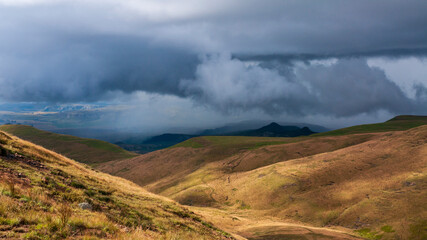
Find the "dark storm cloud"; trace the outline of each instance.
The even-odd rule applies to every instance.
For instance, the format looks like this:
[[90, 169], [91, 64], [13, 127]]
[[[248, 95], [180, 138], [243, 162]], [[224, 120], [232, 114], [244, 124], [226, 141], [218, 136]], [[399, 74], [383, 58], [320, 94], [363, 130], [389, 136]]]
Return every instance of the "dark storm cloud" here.
[[196, 80], [187, 83], [184, 81], [182, 87], [192, 96], [199, 101], [215, 107], [222, 111], [249, 110], [255, 108], [261, 109], [271, 114], [277, 114], [285, 112], [294, 115], [324, 114], [339, 117], [353, 116], [362, 113], [374, 113], [380, 110], [384, 110], [394, 113], [413, 113], [419, 111], [418, 105], [427, 103], [419, 97], [414, 100], [408, 98], [396, 84], [390, 81], [380, 69], [369, 67], [365, 59], [343, 59], [331, 64], [302, 65], [281, 65], [277, 63], [268, 64], [248, 65], [229, 56], [217, 55], [206, 58], [196, 71]]
[[[289, 0], [256, 1], [252, 0], [187, 1], [109, 0], [101, 1], [0, 0], [0, 101], [35, 101], [68, 102], [94, 101], [113, 99], [119, 93], [127, 94], [139, 91], [158, 94], [167, 94], [188, 98], [222, 111], [248, 111], [252, 109], [260, 109], [271, 114], [284, 112], [295, 115], [305, 115], [315, 113], [336, 116], [347, 116], [384, 110], [395, 113], [419, 112], [425, 102], [425, 86], [419, 85], [415, 99], [410, 99], [379, 69], [368, 67], [365, 57], [378, 56], [388, 57], [427, 56], [427, 2], [415, 0], [402, 1], [392, 0], [364, 0], [352, 1], [330, 0], [321, 1]], [[313, 65], [311, 60], [325, 60], [336, 57], [339, 62], [329, 65]]]
[[302, 54], [304, 53], [296, 54], [233, 54], [233, 58], [239, 59], [243, 61], [255, 61], [270, 62], [275, 61], [289, 64], [295, 61], [302, 61], [308, 64], [310, 60], [319, 60], [335, 58], [355, 58], [378, 57], [385, 57], [389, 59], [394, 59], [408, 57], [423, 57], [427, 56], [427, 48], [420, 48], [418, 49], [398, 49], [384, 50], [361, 52], [349, 52], [342, 54]]
[[119, 91], [129, 93], [139, 90], [164, 94], [182, 95], [178, 88], [179, 80], [183, 78], [191, 78], [194, 74], [198, 59], [196, 55], [171, 48], [150, 46], [142, 40], [137, 38], [125, 38], [113, 36], [80, 37], [75, 39], [71, 36], [61, 42], [61, 46], [53, 50], [48, 46], [43, 45], [38, 47], [46, 48], [43, 54], [24, 54], [17, 58], [13, 56], [0, 56], [0, 82], [2, 87], [0, 91], [2, 98], [9, 101], [50, 101], [54, 102], [95, 101], [110, 97], [111, 93]]

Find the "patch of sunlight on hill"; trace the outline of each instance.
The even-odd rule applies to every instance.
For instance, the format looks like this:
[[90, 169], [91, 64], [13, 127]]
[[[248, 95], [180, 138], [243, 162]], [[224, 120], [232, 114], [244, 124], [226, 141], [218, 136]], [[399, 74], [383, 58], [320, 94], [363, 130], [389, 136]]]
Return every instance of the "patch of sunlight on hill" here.
[[0, 238], [15, 239], [232, 239], [230, 235], [220, 230], [187, 209], [174, 202], [163, 197], [157, 196], [126, 180], [92, 170], [87, 166], [76, 162], [49, 150], [0, 131]]

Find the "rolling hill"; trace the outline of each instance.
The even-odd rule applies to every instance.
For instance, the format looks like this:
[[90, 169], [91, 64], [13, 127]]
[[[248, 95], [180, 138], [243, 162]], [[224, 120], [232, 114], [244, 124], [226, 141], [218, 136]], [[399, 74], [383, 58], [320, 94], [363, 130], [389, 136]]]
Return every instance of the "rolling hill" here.
[[426, 226], [427, 209], [425, 203], [427, 196], [427, 125], [426, 117], [408, 116], [400, 116], [384, 123], [358, 126], [315, 135], [292, 138], [247, 137], [229, 136], [206, 136], [193, 138], [169, 148], [129, 159], [103, 163], [99, 169], [131, 180], [153, 192], [169, 197], [208, 217], [219, 226], [229, 231], [237, 232], [248, 239], [273, 239], [278, 236], [298, 239], [288, 223], [302, 224], [320, 227], [344, 228], [343, 232], [349, 232], [370, 239], [423, 239], [427, 237]]
[[265, 239], [354, 239], [360, 237], [367, 239], [425, 239], [427, 226], [425, 200], [427, 196], [427, 128], [427, 118], [419, 116], [399, 116], [384, 123], [363, 125], [318, 134], [290, 138], [282, 137], [206, 136], [192, 138], [169, 148], [130, 158], [105, 162], [95, 165], [99, 170], [129, 179], [150, 191], [176, 200], [238, 238], [254, 240]]
[[169, 147], [194, 137], [197, 135], [179, 134], [175, 134], [167, 133], [165, 134], [157, 135], [144, 140], [137, 141], [130, 139], [114, 143], [125, 149], [140, 153], [142, 154], [150, 152]]
[[1, 125], [0, 130], [14, 135], [61, 154], [77, 161], [91, 165], [95, 165], [100, 163], [114, 160], [131, 158], [137, 156], [138, 154], [126, 151], [118, 146], [107, 142], [93, 139], [83, 138], [68, 135], [58, 134], [40, 130], [30, 126], [24, 125]]
[[0, 238], [9, 239], [233, 239], [232, 236], [220, 230], [204, 220], [201, 216], [194, 213], [174, 202], [163, 197], [157, 196], [126, 180], [91, 170], [87, 165], [81, 164], [49, 150], [0, 131]]
[[361, 133], [381, 132], [392, 131], [401, 131], [427, 124], [427, 116], [400, 115], [389, 120], [383, 123], [359, 125], [341, 129], [320, 133], [313, 135], [314, 136], [333, 136], [350, 134]]
[[192, 138], [203, 136], [212, 136], [212, 133], [217, 133], [222, 136], [247, 136], [270, 137], [289, 137], [306, 136], [315, 133], [307, 127], [287, 126], [282, 126], [274, 122], [271, 123], [258, 129], [245, 129], [241, 131], [236, 131], [233, 129], [238, 129], [244, 126], [236, 126], [202, 131], [200, 135], [179, 134], [167, 133], [151, 137], [147, 139], [135, 142], [133, 139], [124, 140], [116, 143], [118, 145], [126, 149], [137, 152], [142, 154], [166, 148], [180, 143]]

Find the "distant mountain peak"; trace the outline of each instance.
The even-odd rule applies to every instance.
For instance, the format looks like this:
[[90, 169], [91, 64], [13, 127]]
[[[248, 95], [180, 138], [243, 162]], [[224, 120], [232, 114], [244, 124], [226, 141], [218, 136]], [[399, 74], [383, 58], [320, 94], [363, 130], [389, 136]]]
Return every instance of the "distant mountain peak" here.
[[306, 136], [315, 133], [308, 128], [309, 127], [305, 127], [301, 128], [296, 126], [283, 126], [275, 122], [271, 122], [271, 123], [265, 126], [258, 129], [250, 130], [239, 132], [234, 133], [234, 135], [245, 136], [253, 136], [274, 137], [289, 137]]
[[[265, 126], [258, 129], [258, 130], [269, 131], [274, 131], [274, 132], [283, 130], [283, 128], [288, 128], [283, 126], [282, 126], [279, 124], [275, 122], [273, 122]], [[300, 129], [296, 127], [294, 127], [297, 129]]]
[[274, 127], [281, 126], [281, 125], [275, 122], [272, 122], [265, 127]]

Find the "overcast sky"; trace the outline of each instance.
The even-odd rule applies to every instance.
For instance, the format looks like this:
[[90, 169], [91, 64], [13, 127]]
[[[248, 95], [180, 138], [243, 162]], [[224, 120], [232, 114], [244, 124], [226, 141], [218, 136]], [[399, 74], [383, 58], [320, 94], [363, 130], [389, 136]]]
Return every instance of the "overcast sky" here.
[[298, 121], [337, 127], [360, 123], [382, 121], [399, 114], [427, 114], [427, 0], [353, 0], [310, 0], [219, 0], [215, 1], [191, 0], [0, 0], [0, 103], [30, 102], [47, 104], [106, 103], [127, 106], [127, 111], [120, 111], [111, 123], [117, 126], [148, 128], [153, 126], [166, 127], [214, 126], [233, 121], [256, 119], [275, 119], [282, 121]]

